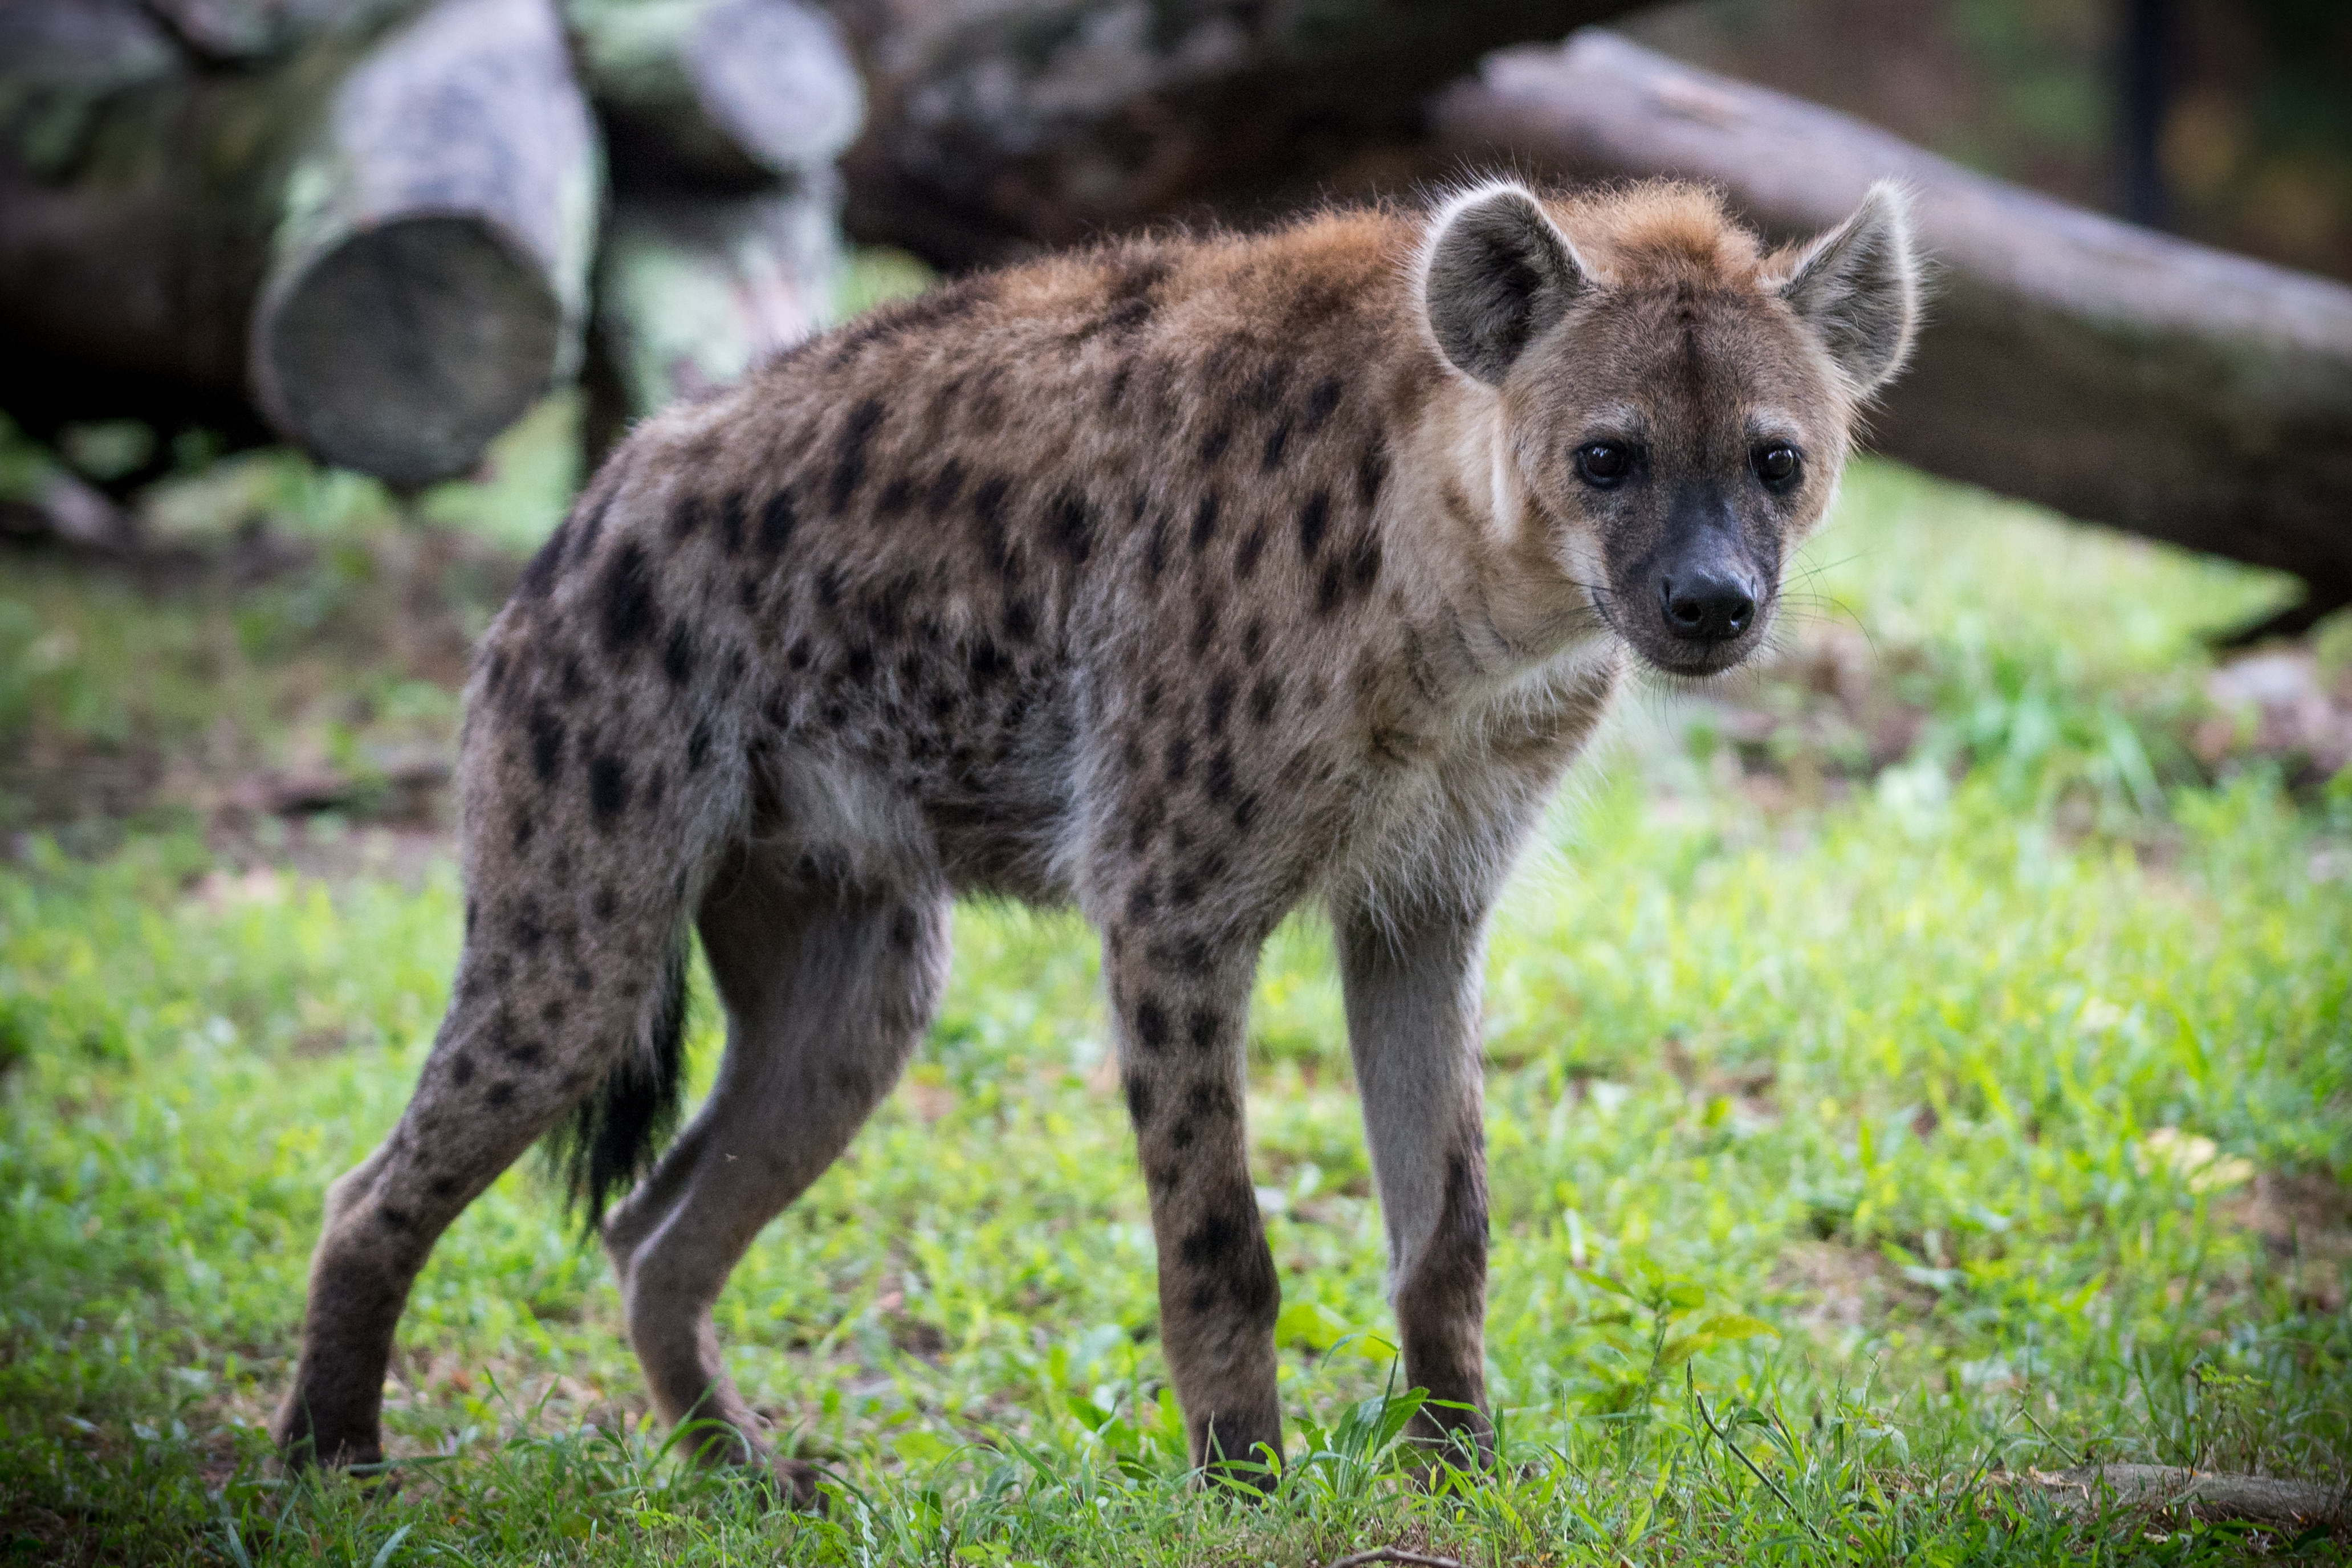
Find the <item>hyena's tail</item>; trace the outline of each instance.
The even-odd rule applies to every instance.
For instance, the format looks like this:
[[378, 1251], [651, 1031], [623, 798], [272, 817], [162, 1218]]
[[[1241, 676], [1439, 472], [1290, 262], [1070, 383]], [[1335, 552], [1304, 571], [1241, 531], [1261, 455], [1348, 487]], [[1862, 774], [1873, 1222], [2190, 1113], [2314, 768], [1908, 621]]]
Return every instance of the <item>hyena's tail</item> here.
[[621, 1052], [598, 1086], [546, 1136], [546, 1155], [562, 1177], [570, 1209], [583, 1218], [584, 1230], [593, 1235], [611, 1199], [630, 1188], [646, 1173], [677, 1125], [682, 1099], [688, 1005], [688, 969], [689, 935], [682, 925], [673, 937], [642, 1023], [642, 1037]]

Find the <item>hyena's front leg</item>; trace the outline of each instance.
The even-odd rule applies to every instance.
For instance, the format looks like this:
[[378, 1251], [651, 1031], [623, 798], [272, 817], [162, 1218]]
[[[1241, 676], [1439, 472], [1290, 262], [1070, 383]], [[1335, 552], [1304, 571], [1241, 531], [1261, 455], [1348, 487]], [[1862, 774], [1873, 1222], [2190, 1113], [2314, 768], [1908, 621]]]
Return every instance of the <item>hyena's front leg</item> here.
[[1109, 991], [1117, 1019], [1122, 1076], [1150, 1197], [1158, 1254], [1162, 1342], [1171, 1376], [1185, 1414], [1190, 1454], [1196, 1467], [1224, 1460], [1258, 1461], [1282, 1454], [1274, 1339], [1280, 1293], [1247, 1166], [1244, 1114], [1244, 1029], [1256, 944], [1218, 940], [1160, 927], [1112, 926], [1105, 940]]
[[1341, 914], [1336, 920], [1351, 1047], [1374, 1170], [1390, 1242], [1391, 1291], [1408, 1382], [1454, 1408], [1425, 1406], [1409, 1432], [1423, 1442], [1453, 1448], [1455, 1463], [1491, 1457], [1493, 1427], [1486, 1412], [1483, 1336], [1487, 1254], [1487, 1210], [1483, 1127], [1483, 1077], [1479, 1030], [1484, 917], [1467, 914], [1395, 927]]

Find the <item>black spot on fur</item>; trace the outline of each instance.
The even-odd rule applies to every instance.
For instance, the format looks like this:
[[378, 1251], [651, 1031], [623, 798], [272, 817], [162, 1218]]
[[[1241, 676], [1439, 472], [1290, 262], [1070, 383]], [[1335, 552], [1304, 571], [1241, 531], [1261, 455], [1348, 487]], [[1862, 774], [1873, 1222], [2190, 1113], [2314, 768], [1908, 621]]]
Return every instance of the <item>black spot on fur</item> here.
[[1004, 514], [1012, 482], [1002, 475], [984, 479], [974, 492], [972, 504], [978, 539], [984, 561], [1000, 576], [1011, 580], [1018, 571], [1006, 534]]
[[1292, 427], [1290, 420], [1286, 419], [1277, 423], [1266, 437], [1263, 455], [1262, 466], [1265, 472], [1273, 472], [1280, 466]]
[[599, 830], [610, 831], [626, 810], [630, 793], [625, 764], [620, 758], [608, 753], [594, 756], [588, 766], [591, 808]]
[[1146, 1049], [1155, 1051], [1163, 1050], [1169, 1042], [1171, 1025], [1164, 1008], [1155, 999], [1147, 998], [1139, 1004], [1135, 1017], [1135, 1026], [1139, 1041]]
[[1233, 434], [1231, 423], [1221, 423], [1205, 434], [1200, 449], [1200, 461], [1204, 465], [1212, 465], [1217, 462], [1230, 444]]
[[935, 515], [943, 515], [952, 508], [961, 495], [965, 476], [961, 464], [950, 456], [930, 484], [924, 498], [926, 509]]
[[1278, 704], [1280, 686], [1273, 676], [1262, 676], [1253, 688], [1251, 708], [1253, 722], [1262, 726], [1270, 721]]
[[1127, 917], [1131, 923], [1140, 924], [1148, 920], [1155, 912], [1158, 902], [1149, 877], [1138, 881], [1130, 890], [1127, 903]]
[[1246, 833], [1253, 826], [1259, 811], [1259, 801], [1255, 792], [1244, 794], [1234, 809], [1232, 817], [1236, 831]]
[[[1188, 1031], [1191, 1046], [1194, 1051], [1205, 1053], [1212, 1050], [1216, 1042], [1220, 1021], [1215, 1015], [1205, 1010], [1194, 1010], [1188, 1019]], [[1204, 1084], [1194, 1089], [1196, 1114], [1199, 1109], [1199, 1097], [1210, 1087]]]
[[1376, 434], [1368, 441], [1360, 456], [1357, 468], [1358, 495], [1360, 503], [1368, 509], [1374, 504], [1386, 477], [1388, 460], [1382, 438]]
[[570, 540], [572, 525], [568, 520], [559, 526], [534, 555], [519, 580], [515, 597], [520, 602], [530, 602], [544, 598], [551, 590]]
[[406, 1230], [412, 1222], [412, 1216], [408, 1211], [389, 1206], [378, 1209], [377, 1221], [385, 1229], [397, 1232]]
[[1036, 632], [1035, 611], [1026, 597], [1017, 597], [1007, 602], [1003, 631], [1008, 640], [1016, 643], [1024, 643], [1032, 640]]
[[746, 524], [746, 501], [740, 491], [730, 491], [721, 497], [719, 504], [719, 531], [721, 547], [725, 553], [731, 557], [740, 553], [743, 548]]
[[772, 494], [761, 507], [755, 544], [760, 551], [771, 557], [780, 554], [789, 543], [797, 523], [796, 508], [792, 492], [787, 488], [780, 488]]
[[1331, 497], [1327, 490], [1318, 489], [1311, 494], [1302, 507], [1298, 520], [1298, 536], [1302, 558], [1312, 563], [1328, 529]]
[[1202, 495], [1199, 502], [1190, 535], [1190, 547], [1195, 554], [1202, 552], [1214, 537], [1220, 507], [1220, 497], [1216, 491], [1211, 490]]
[[819, 608], [830, 611], [837, 608], [843, 596], [845, 580], [837, 565], [827, 564], [817, 573], [814, 587], [814, 595]]
[[577, 562], [585, 560], [593, 549], [600, 538], [609, 510], [618, 494], [625, 476], [625, 470], [615, 470], [610, 482], [603, 486], [593, 501], [578, 517], [578, 524], [573, 543], [573, 559]]
[[540, 784], [551, 784], [558, 775], [566, 737], [565, 727], [561, 718], [543, 703], [534, 703], [528, 720], [533, 771]]
[[1223, 804], [1231, 799], [1235, 790], [1234, 758], [1229, 747], [1220, 747], [1211, 760], [1205, 784], [1207, 797], [1213, 803]]
[[684, 687], [693, 674], [696, 659], [691, 633], [684, 620], [673, 623], [664, 650], [663, 665], [665, 674], [673, 687]]
[[864, 479], [867, 451], [872, 435], [883, 419], [884, 408], [877, 400], [867, 398], [852, 407], [844, 423], [829, 487], [829, 509], [836, 515], [844, 511]]
[[1318, 616], [1328, 616], [1338, 608], [1343, 599], [1343, 586], [1340, 562], [1335, 559], [1326, 565], [1318, 587], [1316, 609]]
[[1244, 1218], [1237, 1213], [1213, 1212], [1181, 1239], [1179, 1250], [1181, 1260], [1192, 1268], [1215, 1270], [1227, 1263], [1256, 1237], [1255, 1216]]
[[877, 499], [875, 508], [877, 517], [891, 518], [903, 515], [911, 504], [914, 489], [913, 480], [902, 475], [894, 477], [886, 485]]
[[687, 770], [689, 776], [698, 773], [708, 759], [712, 743], [712, 737], [708, 718], [699, 718], [688, 738], [686, 755]]
[[1383, 559], [1379, 541], [1369, 527], [1358, 537], [1349, 556], [1348, 566], [1350, 590], [1359, 596], [1368, 594], [1377, 580]]
[[1171, 739], [1165, 751], [1165, 777], [1171, 784], [1184, 781], [1190, 764], [1192, 744], [1190, 737], [1179, 736]]
[[1204, 599], [1198, 605], [1192, 643], [1192, 655], [1197, 659], [1205, 654], [1214, 639], [1219, 615], [1216, 601]]
[[1130, 1075], [1125, 1080], [1124, 1090], [1132, 1124], [1140, 1129], [1150, 1122], [1153, 1098], [1149, 1082], [1139, 1075]]
[[1301, 426], [1308, 434], [1319, 430], [1336, 410], [1343, 394], [1343, 384], [1339, 378], [1330, 376], [1315, 386], [1307, 400]]
[[1083, 564], [1090, 552], [1093, 527], [1091, 510], [1083, 492], [1066, 491], [1055, 501], [1052, 511], [1054, 541], [1074, 564]]
[[469, 1053], [460, 1050], [451, 1057], [449, 1071], [452, 1082], [461, 1088], [468, 1084], [475, 1075], [476, 1066]]
[[786, 662], [788, 668], [794, 672], [804, 671], [812, 662], [813, 649], [807, 636], [799, 636], [794, 639], [786, 651]]
[[1236, 553], [1234, 568], [1235, 582], [1246, 582], [1253, 576], [1261, 558], [1266, 537], [1265, 527], [1262, 523], [1254, 525], [1243, 539]]
[[1212, 682], [1205, 702], [1206, 727], [1212, 735], [1221, 735], [1225, 729], [1233, 704], [1237, 693], [1237, 682], [1230, 672], [1221, 671]]
[[493, 1110], [504, 1109], [512, 1104], [516, 1097], [517, 1085], [511, 1081], [500, 1080], [492, 1082], [484, 1094], [484, 1103]]
[[1167, 526], [1165, 518], [1154, 519], [1148, 540], [1146, 559], [1147, 574], [1150, 580], [1157, 584], [1163, 574], [1167, 562]]
[[649, 559], [641, 543], [630, 539], [614, 551], [601, 576], [599, 592], [599, 620], [604, 647], [610, 653], [625, 658], [650, 641], [655, 632], [657, 618]]

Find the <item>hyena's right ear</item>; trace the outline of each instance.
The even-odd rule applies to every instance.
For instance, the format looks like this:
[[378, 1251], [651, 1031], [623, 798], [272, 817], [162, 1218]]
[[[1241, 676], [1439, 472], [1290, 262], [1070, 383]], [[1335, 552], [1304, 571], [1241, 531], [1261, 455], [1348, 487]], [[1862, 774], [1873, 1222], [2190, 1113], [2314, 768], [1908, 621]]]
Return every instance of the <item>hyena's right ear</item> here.
[[1577, 296], [1591, 286], [1588, 274], [1568, 240], [1525, 187], [1499, 183], [1465, 193], [1438, 214], [1432, 225], [1423, 274], [1423, 303], [1433, 336], [1448, 361], [1466, 374], [1488, 385], [1500, 385], [1526, 345], [1559, 320]]
[[1896, 183], [1883, 180], [1871, 187], [1858, 209], [1837, 227], [1801, 249], [1778, 287], [1783, 298], [1820, 336], [1833, 362], [1857, 395], [1869, 395], [1895, 375], [1909, 354], [1919, 319], [1919, 262], [1906, 192]]

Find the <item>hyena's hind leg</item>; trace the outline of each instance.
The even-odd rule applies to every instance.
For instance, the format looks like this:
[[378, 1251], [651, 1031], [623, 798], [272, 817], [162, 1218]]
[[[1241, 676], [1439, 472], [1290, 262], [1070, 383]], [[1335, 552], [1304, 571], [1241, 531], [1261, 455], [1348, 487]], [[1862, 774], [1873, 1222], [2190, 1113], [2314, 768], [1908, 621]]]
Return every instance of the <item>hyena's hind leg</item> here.
[[[604, 1225], [605, 1242], [623, 1293], [629, 1332], [663, 1417], [719, 1422], [734, 1433], [694, 1439], [705, 1462], [757, 1462], [765, 1452], [758, 1421], [725, 1373], [710, 1311], [729, 1275], [759, 1230], [831, 1165], [896, 1080], [934, 1014], [948, 970], [950, 903], [944, 890], [853, 889], [794, 880], [769, 862], [753, 863], [705, 901], [699, 927], [728, 1018], [728, 1048], [713, 1090], [691, 1125]], [[778, 1476], [802, 1504], [814, 1500], [814, 1475], [804, 1466], [786, 1461]]]
[[527, 953], [488, 912], [515, 900], [489, 898], [467, 941], [454, 998], [409, 1104], [389, 1136], [365, 1161], [330, 1186], [321, 1237], [313, 1256], [299, 1367], [273, 1430], [290, 1458], [336, 1465], [381, 1459], [380, 1404], [396, 1324], [412, 1284], [442, 1230], [508, 1166], [578, 1103], [630, 1052], [649, 1061], [675, 1055], [683, 969], [670, 955], [682, 934], [675, 909], [643, 909], [612, 918], [588, 950], [569, 960], [551, 944]]
[[[697, 789], [661, 781], [656, 744], [572, 753], [537, 705], [484, 703], [476, 695], [461, 774], [467, 927], [450, 1005], [409, 1104], [383, 1145], [329, 1188], [322, 1234], [313, 1257], [299, 1365], [273, 1431], [294, 1462], [364, 1463], [381, 1458], [380, 1401], [396, 1327], [409, 1289], [443, 1229], [512, 1162], [595, 1089], [675, 1076], [681, 1013], [686, 912], [719, 800], [707, 768]], [[663, 721], [613, 706], [597, 716], [615, 741], [634, 721], [657, 743]]]

